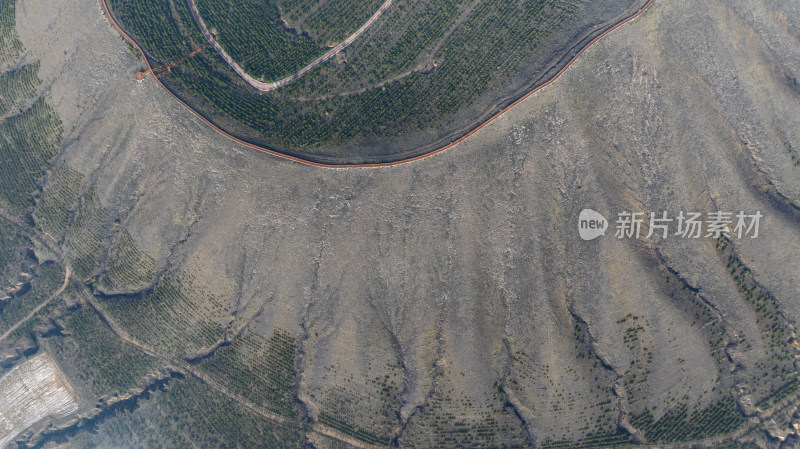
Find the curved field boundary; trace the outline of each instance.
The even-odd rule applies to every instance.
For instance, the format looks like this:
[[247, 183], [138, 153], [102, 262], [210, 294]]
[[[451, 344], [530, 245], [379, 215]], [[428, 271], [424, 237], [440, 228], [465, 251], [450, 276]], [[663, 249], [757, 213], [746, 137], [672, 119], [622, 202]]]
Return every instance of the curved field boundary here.
[[[550, 84], [560, 77], [590, 46], [626, 23], [631, 21], [640, 15], [651, 6], [654, 0], [649, 0], [642, 7], [630, 16], [622, 20], [590, 41], [551, 78], [528, 92], [457, 139], [441, 147], [419, 155], [395, 161], [380, 163], [335, 164], [318, 162], [280, 152], [272, 149], [247, 142], [227, 133], [180, 99], [162, 83], [158, 77], [153, 77], [162, 88], [180, 104], [197, 117], [212, 129], [231, 140], [247, 147], [285, 159], [302, 164], [311, 166], [334, 169], [388, 167], [420, 160], [449, 149], [462, 142], [527, 98]], [[143, 50], [116, 22], [112, 16], [105, 0], [100, 0], [110, 22], [125, 39], [140, 52], [148, 70], [153, 71]]]
[[274, 82], [267, 83], [256, 80], [246, 73], [221, 46], [211, 34], [208, 30], [197, 9], [194, 0], [187, 0], [192, 16], [208, 43], [211, 44], [220, 55], [234, 71], [250, 85], [256, 89], [265, 92], [274, 90], [290, 82], [299, 78], [320, 64], [333, 57], [353, 42], [375, 22], [391, 5], [394, 0], [386, 0], [382, 5], [364, 25], [341, 43], [318, 58], [294, 74]]

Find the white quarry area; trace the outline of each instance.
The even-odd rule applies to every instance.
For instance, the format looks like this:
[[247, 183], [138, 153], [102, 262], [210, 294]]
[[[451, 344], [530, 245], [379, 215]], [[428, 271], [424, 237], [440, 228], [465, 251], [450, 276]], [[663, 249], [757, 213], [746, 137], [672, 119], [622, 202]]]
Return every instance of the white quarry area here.
[[44, 352], [14, 368], [0, 379], [0, 448], [4, 448], [10, 442], [20, 433], [38, 421], [48, 416], [61, 418], [69, 415], [78, 409], [72, 389], [65, 377], [51, 357]]

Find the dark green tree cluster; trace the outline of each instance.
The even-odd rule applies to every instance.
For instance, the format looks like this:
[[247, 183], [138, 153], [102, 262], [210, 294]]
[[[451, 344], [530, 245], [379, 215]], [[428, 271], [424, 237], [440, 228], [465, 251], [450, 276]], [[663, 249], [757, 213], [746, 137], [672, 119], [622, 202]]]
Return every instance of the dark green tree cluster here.
[[[227, 131], [247, 141], [318, 160], [337, 160], [387, 156], [404, 148], [387, 143], [394, 137], [411, 134], [424, 135], [429, 142], [450, 139], [533, 85], [544, 70], [568, 51], [564, 44], [582, 35], [576, 24], [592, 4], [576, 0], [529, 0], [521, 2], [471, 2], [464, 0], [405, 1], [396, 3], [346, 51], [346, 62], [328, 61], [298, 80], [276, 91], [262, 93], [246, 84], [212, 49], [186, 61], [161, 80], [186, 103]], [[274, 81], [299, 70], [325, 51], [326, 39], [353, 33], [358, 22], [367, 19], [381, 3], [377, 0], [335, 12], [326, 9], [351, 0], [325, 3], [320, 6], [307, 2], [243, 2], [199, 0], [197, 5], [203, 19], [230, 55], [252, 76]], [[177, 60], [189, 53], [199, 31], [183, 2], [152, 0], [112, 0], [111, 5], [122, 26], [159, 59]], [[300, 30], [290, 29], [281, 14], [285, 13], [303, 23]], [[355, 154], [358, 150], [369, 142], [371, 154]], [[520, 76], [520, 71], [533, 70], [531, 75]]]

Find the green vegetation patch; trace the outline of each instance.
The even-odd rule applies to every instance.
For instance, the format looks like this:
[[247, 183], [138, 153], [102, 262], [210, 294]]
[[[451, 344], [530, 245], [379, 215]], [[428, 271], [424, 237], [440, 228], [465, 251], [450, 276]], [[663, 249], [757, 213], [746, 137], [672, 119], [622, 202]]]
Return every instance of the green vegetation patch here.
[[277, 6], [270, 2], [232, 0], [197, 0], [196, 5], [204, 22], [211, 32], [217, 34], [218, 41], [237, 63], [251, 76], [269, 81], [274, 81], [297, 71], [325, 51], [307, 35], [298, 34], [284, 27]]
[[[124, 23], [133, 37], [147, 53], [156, 65], [164, 63], [176, 61], [194, 50], [191, 32], [185, 29], [181, 29], [178, 24], [178, 13], [175, 8], [176, 4], [186, 2], [157, 0], [109, 0], [108, 4], [117, 16], [120, 22]], [[194, 30], [197, 34], [200, 30]]]
[[120, 339], [97, 314], [94, 310], [87, 306], [83, 306], [64, 319], [65, 335], [49, 338], [45, 340], [49, 352], [54, 355], [70, 377], [88, 385], [95, 395], [100, 396], [126, 391], [137, 386], [139, 381], [152, 371], [160, 367], [159, 361]]
[[173, 379], [163, 387], [152, 392], [139, 401], [138, 406], [121, 410], [90, 428], [81, 430], [69, 439], [70, 447], [86, 448], [132, 447], [154, 449], [164, 448], [263, 449], [299, 449], [303, 447], [301, 431], [295, 428], [278, 425], [254, 413], [230, 399], [215, 392], [195, 378]]
[[[382, 4], [383, 0], [354, 1], [350, 0], [332, 0], [302, 5], [285, 5], [290, 7], [301, 6], [290, 11], [293, 27], [281, 14], [281, 4], [270, 1], [236, 0], [196, 0], [196, 6], [205, 24], [228, 54], [251, 76], [267, 81], [274, 81], [289, 76], [298, 71], [358, 30]], [[301, 12], [303, 6], [310, 10]]]
[[73, 221], [66, 235], [66, 245], [68, 249], [66, 256], [70, 260], [74, 275], [85, 282], [90, 282], [96, 270], [104, 252], [104, 244], [108, 222], [108, 216], [94, 190], [90, 190], [87, 194], [82, 197]]
[[50, 172], [47, 177], [47, 182], [42, 192], [36, 199], [36, 205], [33, 215], [38, 227], [56, 239], [67, 230], [75, 204], [79, 196], [83, 175], [63, 164]]
[[297, 413], [292, 396], [292, 389], [295, 380], [294, 365], [296, 350], [295, 339], [286, 332], [276, 329], [272, 337], [267, 339], [248, 331], [234, 340], [232, 344], [220, 348], [210, 357], [201, 364], [201, 369], [212, 375], [234, 392], [260, 406], [287, 417], [296, 417]]
[[190, 272], [167, 273], [152, 290], [130, 295], [109, 296], [103, 303], [112, 316], [135, 338], [170, 354], [182, 357], [211, 346], [223, 338], [224, 330], [222, 323], [226, 312], [225, 305], [228, 299], [212, 293]]
[[716, 445], [716, 449], [759, 449], [761, 446], [753, 442], [737, 442], [729, 442], [723, 443]]
[[325, 46], [334, 46], [343, 41], [361, 27], [378, 9], [385, 0], [326, 0], [320, 4], [299, 24], [300, 28], [311, 36], [318, 42]]
[[[180, 64], [161, 79], [173, 92], [222, 128], [241, 138], [316, 160], [332, 162], [397, 159], [400, 153], [423, 150], [453, 137], [539, 82], [561, 60], [576, 50], [571, 48], [632, 7], [636, 0], [621, 0], [605, 3], [576, 0], [529, 0], [518, 2], [475, 2], [471, 0], [398, 0], [362, 35], [346, 51], [284, 87], [266, 94], [256, 91], [235, 74], [212, 48]], [[328, 46], [354, 31], [377, 10], [380, 0], [355, 3], [351, 0], [307, 1], [198, 0], [197, 7], [206, 24], [229, 54], [251, 75], [273, 81], [299, 70], [325, 51]], [[181, 3], [155, 0], [111, 0], [111, 8], [122, 24], [151, 54], [174, 62], [191, 52], [199, 29]], [[400, 141], [394, 138], [409, 135], [417, 137]]]
[[626, 445], [630, 445], [631, 441], [630, 435], [625, 432], [620, 430], [619, 432], [612, 434], [604, 434], [592, 435], [577, 441], [572, 441], [568, 440], [562, 441], [545, 441], [541, 446], [542, 449], [585, 449], [596, 448], [617, 447]]
[[106, 291], [115, 291], [125, 293], [141, 290], [155, 281], [155, 262], [153, 258], [143, 252], [138, 248], [130, 235], [127, 231], [121, 231], [118, 236], [118, 240], [115, 245], [111, 247], [109, 254], [108, 269], [97, 283]]
[[24, 322], [8, 335], [6, 339], [0, 343], [0, 353], [11, 358], [5, 362], [11, 362], [6, 365], [0, 365], [0, 376], [2, 376], [6, 368], [10, 370], [14, 366], [20, 361], [15, 357], [24, 356], [33, 356], [38, 349], [38, 340], [41, 335], [46, 333], [52, 328], [50, 320], [50, 316], [62, 305], [60, 301], [55, 300], [48, 303], [34, 314], [30, 319]]
[[32, 195], [36, 190], [38, 181], [42, 176], [49, 160], [56, 155], [63, 131], [61, 122], [56, 113], [42, 97], [37, 100], [26, 110], [0, 122], [0, 203], [4, 203], [14, 212], [18, 212], [32, 205], [31, 201]]
[[7, 62], [16, 59], [23, 47], [17, 36], [15, 28], [16, 15], [15, 11], [16, 1], [4, 1], [0, 3], [0, 67]]
[[30, 99], [35, 96], [36, 88], [41, 82], [37, 75], [39, 68], [39, 62], [37, 62], [9, 70], [0, 74], [0, 110], [0, 117], [8, 114], [16, 109], [19, 109], [23, 100]]
[[347, 421], [326, 413], [321, 413], [319, 416], [319, 422], [331, 428], [335, 429], [343, 434], [372, 445], [383, 446], [388, 446], [391, 441], [388, 437], [383, 437], [361, 428], [356, 424]]
[[46, 262], [38, 267], [32, 275], [29, 285], [25, 285], [21, 291], [10, 299], [4, 302], [4, 306], [0, 304], [0, 335], [6, 331], [26, 317], [34, 308], [45, 301], [62, 285], [64, 278], [64, 272], [63, 267], [58, 264], [51, 262]]
[[658, 442], [686, 441], [710, 437], [731, 432], [735, 430], [745, 423], [745, 418], [739, 410], [732, 395], [704, 409], [695, 411], [689, 415], [686, 404], [680, 404], [669, 411], [659, 419], [655, 420], [650, 412], [631, 418], [631, 423], [635, 428], [643, 432], [648, 441], [653, 443]]
[[56, 112], [36, 91], [42, 82], [38, 77], [39, 61], [27, 64], [18, 59], [22, 47], [15, 33], [15, 0], [0, 3], [0, 207], [13, 214], [18, 214], [32, 205], [32, 198], [49, 162], [57, 153], [63, 134], [62, 124]]
[[9, 284], [17, 281], [20, 270], [24, 269], [24, 261], [28, 259], [26, 249], [32, 244], [27, 236], [20, 230], [16, 224], [9, 221], [4, 218], [0, 218], [0, 290], [0, 296], [4, 296], [5, 287]]

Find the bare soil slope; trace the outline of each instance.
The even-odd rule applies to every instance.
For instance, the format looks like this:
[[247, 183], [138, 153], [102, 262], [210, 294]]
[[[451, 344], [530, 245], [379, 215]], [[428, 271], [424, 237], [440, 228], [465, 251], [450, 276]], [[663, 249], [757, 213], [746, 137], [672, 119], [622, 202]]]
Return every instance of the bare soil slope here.
[[[800, 317], [800, 159], [800, 10], [796, 1], [657, 1], [645, 14], [591, 48], [558, 80], [455, 148], [423, 160], [390, 168], [334, 170], [303, 166], [243, 148], [212, 132], [153, 83], [133, 81], [140, 64], [103, 17], [97, 1], [20, 0], [17, 29], [30, 59], [42, 61], [39, 73], [64, 124], [65, 140], [53, 165], [81, 173], [79, 201], [72, 197], [70, 228], [53, 230], [80, 281], [90, 285], [100, 304], [131, 335], [187, 363], [264, 408], [308, 425], [301, 432], [319, 447], [343, 447], [348, 438], [363, 446], [466, 447], [608, 445], [631, 441], [653, 444], [693, 441], [711, 447], [732, 439], [777, 447], [797, 420], [797, 373], [794, 325]], [[756, 239], [614, 238], [613, 226], [618, 211], [762, 212], [760, 232]], [[159, 405], [142, 406], [151, 422], [132, 413], [100, 423], [97, 437], [112, 443], [116, 430], [159, 433]], [[583, 208], [593, 208], [612, 220], [607, 235], [591, 242], [579, 239], [576, 219]], [[338, 440], [312, 430], [313, 424], [348, 436]], [[70, 444], [87, 446], [94, 436], [79, 431]]]

